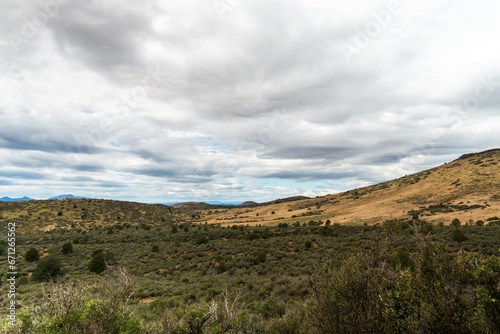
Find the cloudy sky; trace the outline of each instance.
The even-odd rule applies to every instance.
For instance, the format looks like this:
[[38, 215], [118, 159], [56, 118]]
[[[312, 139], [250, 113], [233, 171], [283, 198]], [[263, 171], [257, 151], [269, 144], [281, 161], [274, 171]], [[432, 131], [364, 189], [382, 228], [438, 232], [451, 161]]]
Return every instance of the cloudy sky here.
[[296, 195], [317, 196], [342, 191], [396, 178], [453, 160], [462, 154], [499, 147], [500, 49], [498, 42], [500, 3], [492, 0], [394, 1], [255, 0], [91, 1], [61, 0], [22, 1], [4, 0], [0, 4], [0, 196], [44, 198], [67, 193], [84, 196], [150, 202], [170, 202], [191, 200], [236, 202], [248, 200], [263, 201]]

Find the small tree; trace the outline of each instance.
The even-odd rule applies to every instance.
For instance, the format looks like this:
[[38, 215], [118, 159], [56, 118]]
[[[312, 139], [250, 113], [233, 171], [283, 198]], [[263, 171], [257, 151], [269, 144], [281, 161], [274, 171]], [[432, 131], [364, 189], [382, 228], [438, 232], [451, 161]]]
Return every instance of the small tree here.
[[62, 275], [62, 267], [60, 258], [54, 255], [52, 255], [44, 258], [39, 262], [32, 275], [33, 279], [37, 281], [46, 281], [54, 278], [58, 276]]
[[467, 238], [463, 232], [463, 231], [459, 229], [455, 229], [451, 232], [451, 236], [452, 240], [460, 243], [467, 240]]
[[200, 235], [200, 237], [199, 235], [195, 241], [196, 245], [206, 244], [208, 242], [208, 238], [207, 240], [206, 236]]
[[89, 264], [89, 270], [98, 274], [99, 274], [104, 271], [107, 267], [106, 262], [106, 257], [104, 253], [103, 252], [99, 252], [92, 257], [92, 259]]
[[62, 246], [61, 253], [65, 255], [66, 255], [73, 252], [72, 242], [68, 242], [66, 243]]
[[457, 227], [461, 225], [461, 221], [457, 218], [455, 218], [451, 223], [451, 225]]
[[152, 252], [159, 252], [159, 246], [157, 245], [153, 245], [152, 248]]
[[30, 248], [26, 253], [25, 256], [25, 260], [29, 262], [33, 262], [39, 260], [40, 256], [38, 250], [34, 248]]
[[264, 263], [266, 260], [267, 256], [266, 252], [262, 251], [260, 251], [256, 256], [255, 261], [257, 264], [262, 263]]

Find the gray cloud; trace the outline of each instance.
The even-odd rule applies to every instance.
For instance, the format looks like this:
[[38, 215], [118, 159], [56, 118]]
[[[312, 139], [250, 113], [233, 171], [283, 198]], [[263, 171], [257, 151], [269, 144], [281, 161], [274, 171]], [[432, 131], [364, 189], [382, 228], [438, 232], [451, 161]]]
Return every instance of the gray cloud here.
[[[500, 69], [496, 44], [500, 4], [493, 1], [479, 5], [462, 0], [433, 3], [402, 2], [398, 11], [388, 12], [388, 1], [361, 2], [290, 1], [243, 1], [221, 15], [211, 1], [165, 2], [150, 0], [141, 2], [113, 0], [61, 3], [53, 13], [36, 3], [8, 1], [0, 3], [0, 69], [2, 97], [0, 104], [0, 196], [45, 198], [59, 193], [154, 202], [185, 200], [267, 200], [301, 194], [315, 196], [392, 179], [452, 160], [462, 154], [499, 146], [496, 124], [500, 122]], [[46, 22], [35, 21], [46, 13]], [[38, 180], [43, 180], [45, 188], [41, 191]]]

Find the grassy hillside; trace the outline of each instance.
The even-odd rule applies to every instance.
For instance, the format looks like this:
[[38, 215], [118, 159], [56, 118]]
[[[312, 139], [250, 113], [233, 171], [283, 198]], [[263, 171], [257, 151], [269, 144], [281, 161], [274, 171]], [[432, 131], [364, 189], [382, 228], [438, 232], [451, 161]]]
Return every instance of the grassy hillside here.
[[135, 226], [142, 224], [161, 225], [167, 223], [176, 223], [189, 221], [190, 216], [168, 206], [157, 204], [152, 205], [132, 202], [92, 199], [66, 199], [64, 200], [46, 200], [18, 202], [0, 202], [0, 221], [16, 222], [21, 229], [39, 229], [45, 231], [60, 228], [66, 229], [75, 228], [86, 230], [98, 226], [112, 226], [118, 224], [128, 224]]
[[200, 222], [217, 223], [224, 225], [240, 224], [259, 225], [275, 225], [281, 222], [289, 223], [315, 221], [355, 224], [368, 224], [381, 223], [386, 220], [407, 218], [410, 214], [419, 213], [426, 221], [435, 223], [440, 222], [449, 223], [455, 218], [465, 221], [485, 220], [500, 213], [500, 150], [496, 149], [478, 153], [465, 155], [450, 163], [391, 181], [342, 193], [310, 199], [303, 199], [282, 203], [272, 203], [264, 206], [200, 211]]

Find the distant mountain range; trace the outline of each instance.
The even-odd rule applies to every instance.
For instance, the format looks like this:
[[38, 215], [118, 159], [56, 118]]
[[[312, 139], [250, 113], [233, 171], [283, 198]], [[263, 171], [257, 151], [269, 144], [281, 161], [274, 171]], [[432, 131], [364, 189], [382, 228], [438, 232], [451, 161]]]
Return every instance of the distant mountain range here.
[[[49, 198], [48, 200], [54, 200], [73, 199], [85, 199], [88, 197], [75, 196], [71, 194], [63, 194], [65, 195], [60, 195]], [[21, 201], [28, 201], [35, 200], [35, 199], [25, 196], [21, 198], [12, 198], [4, 196], [5, 197], [0, 198], [0, 201], [8, 202]]]
[[198, 202], [190, 201], [192, 202], [170, 203], [161, 203], [161, 204], [170, 206], [178, 209], [185, 210], [202, 210], [211, 209], [228, 208], [233, 207], [250, 206], [257, 205], [257, 203], [252, 201], [248, 201], [243, 203], [235, 202], [237, 203], [212, 202], [208, 203], [204, 202]]
[[88, 197], [75, 196], [71, 194], [63, 194], [65, 195], [60, 195], [53, 197], [49, 198], [49, 200], [55, 200], [72, 199], [85, 199]]
[[0, 198], [0, 201], [10, 202], [13, 201], [24, 201], [35, 200], [33, 199], [25, 196], [21, 198], [16, 198], [4, 197]]
[[246, 206], [249, 205], [255, 205], [259, 203], [257, 203], [252, 201], [240, 202], [213, 202], [211, 201], [207, 202], [203, 202], [189, 201], [187, 202], [177, 202], [155, 203], [150, 203], [153, 204], [160, 204], [178, 208], [179, 207], [192, 206], [221, 207]]

